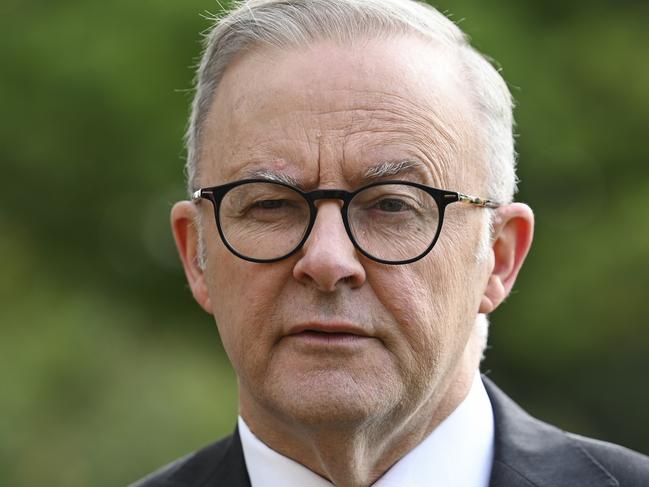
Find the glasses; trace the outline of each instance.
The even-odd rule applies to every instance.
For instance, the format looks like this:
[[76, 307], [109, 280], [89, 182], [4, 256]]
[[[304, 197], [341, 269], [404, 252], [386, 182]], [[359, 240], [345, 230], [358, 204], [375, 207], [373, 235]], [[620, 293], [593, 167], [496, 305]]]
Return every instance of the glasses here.
[[218, 232], [225, 246], [235, 255], [245, 260], [260, 263], [276, 262], [297, 252], [307, 240], [315, 222], [317, 213], [316, 200], [338, 199], [343, 202], [341, 213], [345, 229], [352, 243], [359, 252], [370, 259], [383, 264], [407, 264], [420, 259], [430, 252], [437, 241], [441, 231], [445, 209], [451, 203], [460, 202], [479, 207], [496, 208], [500, 205], [492, 201], [407, 181], [383, 181], [370, 184], [351, 192], [338, 189], [321, 189], [305, 192], [289, 184], [262, 179], [246, 179], [217, 186], [202, 188], [193, 193], [192, 200], [207, 199], [213, 204]]

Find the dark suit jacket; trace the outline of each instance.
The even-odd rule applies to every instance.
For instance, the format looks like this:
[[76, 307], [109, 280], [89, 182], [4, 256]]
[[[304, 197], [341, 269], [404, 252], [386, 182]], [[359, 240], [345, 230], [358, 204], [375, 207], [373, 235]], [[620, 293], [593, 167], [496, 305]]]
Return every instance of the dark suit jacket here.
[[[649, 457], [619, 446], [567, 433], [531, 417], [491, 382], [482, 377], [494, 410], [495, 426], [495, 452], [490, 483], [490, 487], [649, 487]], [[180, 459], [145, 478], [130, 487], [250, 487], [250, 482], [246, 468], [239, 434], [236, 430], [232, 435], [197, 452]]]

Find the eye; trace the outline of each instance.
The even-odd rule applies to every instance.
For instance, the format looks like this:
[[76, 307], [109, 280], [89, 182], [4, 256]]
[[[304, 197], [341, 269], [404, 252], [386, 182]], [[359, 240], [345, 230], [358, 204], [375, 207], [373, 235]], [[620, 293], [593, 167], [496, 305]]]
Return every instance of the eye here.
[[261, 200], [256, 202], [251, 205], [251, 208], [257, 208], [267, 210], [275, 209], [279, 209], [284, 207], [288, 205], [288, 203], [286, 200], [282, 200], [276, 199], [278, 200]]
[[300, 222], [308, 219], [308, 206], [304, 203], [298, 200], [283, 198], [271, 198], [266, 199], [262, 198], [251, 201], [249, 205], [244, 209], [240, 213], [241, 218], [252, 221], [263, 222], [271, 222], [283, 221], [287, 223], [292, 222]]
[[376, 202], [375, 208], [381, 211], [390, 212], [399, 212], [408, 211], [412, 209], [412, 207], [404, 201], [400, 199], [394, 198], [384, 198]]

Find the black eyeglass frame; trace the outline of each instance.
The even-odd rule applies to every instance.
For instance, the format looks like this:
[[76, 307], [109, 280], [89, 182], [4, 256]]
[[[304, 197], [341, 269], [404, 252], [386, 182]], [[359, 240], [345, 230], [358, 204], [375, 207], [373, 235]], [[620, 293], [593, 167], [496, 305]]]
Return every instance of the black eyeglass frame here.
[[[343, 201], [341, 212], [345, 229], [347, 234], [357, 251], [366, 257], [376, 262], [389, 265], [402, 265], [412, 263], [426, 256], [432, 249], [436, 243], [441, 233], [446, 206], [452, 203], [459, 202], [482, 208], [498, 208], [500, 204], [490, 200], [466, 195], [462, 193], [440, 189], [410, 181], [396, 180], [377, 181], [361, 187], [351, 192], [340, 189], [318, 189], [306, 192], [290, 184], [269, 179], [258, 178], [239, 180], [221, 185], [201, 188], [192, 193], [192, 201], [196, 202], [202, 199], [209, 200], [213, 206], [217, 228], [222, 241], [228, 250], [238, 257], [244, 260], [257, 263], [272, 263], [288, 258], [299, 250], [307, 240], [313, 228], [317, 215], [316, 201], [326, 199], [337, 199]], [[404, 260], [396, 261], [380, 259], [366, 252], [357, 242], [351, 230], [348, 217], [348, 208], [353, 198], [359, 193], [369, 188], [384, 185], [394, 185], [396, 184], [410, 186], [420, 189], [429, 194], [436, 201], [439, 212], [439, 220], [434, 238], [429, 246], [418, 256]], [[310, 213], [310, 218], [302, 239], [291, 251], [280, 257], [269, 259], [258, 259], [246, 256], [240, 253], [229, 244], [220, 223], [220, 204], [227, 192], [236, 187], [251, 183], [268, 183], [285, 187], [294, 191], [302, 196], [308, 202]]]

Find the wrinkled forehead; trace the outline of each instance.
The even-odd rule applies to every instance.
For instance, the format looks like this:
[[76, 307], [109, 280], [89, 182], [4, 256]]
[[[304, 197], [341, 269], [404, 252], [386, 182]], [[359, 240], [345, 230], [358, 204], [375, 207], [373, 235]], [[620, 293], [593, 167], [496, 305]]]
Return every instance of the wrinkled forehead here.
[[468, 162], [473, 160], [475, 145], [473, 138], [474, 112], [468, 96], [465, 82], [453, 51], [413, 37], [368, 40], [345, 46], [332, 42], [324, 41], [297, 49], [256, 48], [236, 58], [227, 70], [216, 92], [204, 127], [201, 159], [203, 183], [216, 184], [238, 178], [252, 166], [279, 165], [285, 170], [310, 173], [309, 163], [318, 158], [318, 174], [297, 174], [298, 177], [320, 178], [327, 158], [331, 160], [330, 165], [350, 179], [365, 166], [387, 160], [412, 159], [428, 167], [432, 181], [441, 184], [452, 175], [464, 174]]

